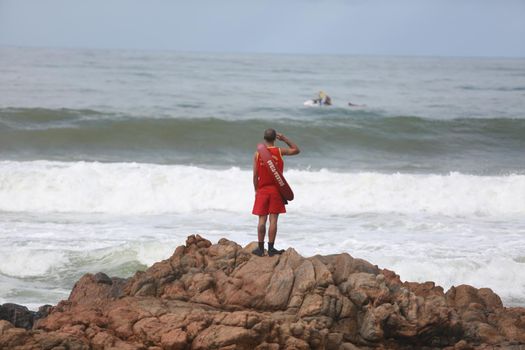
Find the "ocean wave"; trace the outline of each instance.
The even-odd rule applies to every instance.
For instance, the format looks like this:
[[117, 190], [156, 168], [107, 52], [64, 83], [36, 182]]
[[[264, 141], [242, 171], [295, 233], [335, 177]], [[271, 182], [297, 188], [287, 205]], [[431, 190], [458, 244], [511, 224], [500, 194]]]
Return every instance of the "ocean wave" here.
[[[317, 167], [333, 167], [324, 161], [334, 158], [341, 164], [362, 160], [349, 157], [360, 153], [363, 160], [376, 158], [385, 163], [392, 159], [408, 164], [440, 164], [455, 160], [452, 165], [465, 164], [461, 159], [468, 159], [471, 164], [482, 164], [487, 158], [494, 162], [493, 167], [505, 170], [521, 169], [525, 164], [521, 155], [525, 150], [525, 119], [465, 119], [439, 120], [410, 116], [386, 117], [377, 112], [355, 111], [350, 114], [334, 115], [328, 114], [304, 115], [302, 119], [246, 119], [232, 120], [216, 118], [135, 117], [90, 110], [0, 109], [0, 156], [4, 159], [48, 159], [52, 160], [125, 161], [135, 160], [156, 163], [209, 164], [216, 165], [221, 164], [243, 166], [246, 154], [252, 151], [256, 142], [261, 139], [261, 131], [271, 126], [290, 136], [300, 144], [311, 165]], [[470, 169], [450, 167], [446, 170], [470, 171]]]
[[[61, 162], [40, 161], [26, 162], [2, 161], [0, 165], [0, 210], [8, 212], [56, 212], [134, 214], [188, 213], [211, 210], [219, 210], [249, 214], [253, 203], [253, 191], [250, 171], [233, 168], [221, 170], [207, 169], [191, 166], [125, 163]], [[328, 215], [349, 215], [357, 213], [389, 213], [492, 216], [525, 215], [525, 175], [491, 176], [478, 176], [453, 173], [446, 175], [385, 174], [379, 173], [339, 173], [326, 170], [318, 171], [291, 170], [285, 173], [297, 196], [290, 207], [298, 213], [322, 213]]]
[[39, 250], [17, 249], [12, 249], [9, 251], [0, 251], [0, 255], [2, 258], [0, 262], [0, 275], [14, 276], [24, 278], [28, 277], [43, 276], [52, 273], [52, 270], [64, 265], [68, 263], [68, 259], [64, 253], [56, 250]]
[[[76, 122], [99, 120], [104, 121], [120, 121], [137, 120], [145, 122], [159, 120], [170, 120], [175, 123], [179, 121], [192, 120], [198, 123], [213, 121], [236, 122], [240, 121], [257, 122], [299, 122], [318, 123], [339, 126], [347, 121], [362, 122], [372, 122], [379, 125], [383, 122], [394, 123], [401, 121], [436, 123], [444, 125], [453, 125], [458, 122], [475, 124], [487, 122], [491, 123], [510, 120], [516, 122], [525, 121], [525, 115], [518, 115], [514, 118], [504, 117], [452, 117], [442, 116], [435, 118], [422, 115], [411, 115], [395, 114], [381, 109], [364, 106], [357, 108], [350, 108], [334, 106], [325, 108], [311, 108], [300, 106], [290, 107], [257, 105], [237, 111], [233, 108], [230, 114], [218, 113], [204, 113], [199, 116], [186, 116], [168, 108], [152, 109], [151, 113], [144, 113], [142, 110], [121, 112], [107, 106], [95, 109], [89, 108], [77, 109], [71, 108], [15, 107], [0, 107], [0, 123], [13, 125], [13, 127], [22, 129], [31, 126], [31, 124], [46, 125], [50, 128], [54, 127], [54, 122], [69, 121], [72, 125]], [[196, 102], [185, 101], [176, 104], [177, 107], [199, 109], [203, 105]], [[506, 88], [502, 87], [497, 90], [507, 89], [514, 91], [522, 91], [525, 87]], [[445, 107], [447, 104], [435, 104], [431, 107]]]
[[15, 128], [19, 127], [21, 128], [39, 125], [44, 126], [53, 126], [54, 123], [67, 121], [68, 122], [74, 122], [82, 119], [91, 118], [100, 118], [104, 116], [110, 116], [110, 114], [90, 109], [75, 109], [63, 108], [59, 109], [37, 108], [0, 108], [0, 123]]

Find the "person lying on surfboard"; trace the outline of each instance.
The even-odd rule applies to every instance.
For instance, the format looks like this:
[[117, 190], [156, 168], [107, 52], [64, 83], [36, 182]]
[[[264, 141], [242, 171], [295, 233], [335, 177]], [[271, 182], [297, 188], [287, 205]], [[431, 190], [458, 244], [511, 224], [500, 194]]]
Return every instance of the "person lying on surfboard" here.
[[[253, 182], [255, 193], [255, 199], [252, 214], [259, 216], [257, 229], [258, 235], [258, 247], [252, 253], [259, 256], [264, 256], [264, 243], [266, 232], [266, 224], [269, 216], [270, 222], [268, 233], [268, 255], [271, 256], [278, 254], [282, 254], [285, 250], [279, 250], [274, 247], [277, 231], [277, 223], [279, 214], [286, 213], [285, 202], [277, 181], [269, 166], [273, 167], [273, 171], [281, 176], [284, 168], [283, 156], [289, 156], [296, 155], [300, 153], [298, 146], [284, 135], [276, 132], [274, 129], [267, 129], [264, 133], [264, 145], [260, 151], [265, 151], [264, 146], [270, 154], [272, 163], [270, 166], [263, 159], [259, 152], [255, 152], [253, 164]], [[275, 147], [275, 141], [276, 139], [288, 144], [287, 148]], [[284, 176], [281, 179], [281, 186], [285, 184]], [[291, 196], [290, 200], [294, 198], [288, 186]]]
[[313, 100], [314, 102], [319, 104], [320, 105], [332, 105], [332, 102], [330, 96], [327, 95], [324, 91], [320, 91], [318, 95], [318, 98]]

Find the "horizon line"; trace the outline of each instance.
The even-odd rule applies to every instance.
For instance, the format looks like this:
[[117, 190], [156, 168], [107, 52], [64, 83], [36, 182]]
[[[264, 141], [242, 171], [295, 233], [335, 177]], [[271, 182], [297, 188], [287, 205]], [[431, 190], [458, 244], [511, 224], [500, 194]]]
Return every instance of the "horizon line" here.
[[191, 50], [168, 48], [120, 47], [110, 47], [70, 46], [54, 46], [32, 45], [17, 45], [0, 43], [0, 48], [35, 49], [52, 49], [75, 50], [112, 51], [128, 51], [151, 52], [163, 52], [189, 54], [235, 54], [258, 55], [272, 55], [295, 56], [343, 56], [366, 57], [388, 57], [411, 58], [450, 58], [467, 59], [471, 58], [484, 59], [525, 59], [525, 56], [477, 55], [456, 55], [434, 54], [413, 54], [391, 53], [352, 53], [332, 52], [328, 53], [298, 52], [272, 51], [257, 51], [221, 50]]

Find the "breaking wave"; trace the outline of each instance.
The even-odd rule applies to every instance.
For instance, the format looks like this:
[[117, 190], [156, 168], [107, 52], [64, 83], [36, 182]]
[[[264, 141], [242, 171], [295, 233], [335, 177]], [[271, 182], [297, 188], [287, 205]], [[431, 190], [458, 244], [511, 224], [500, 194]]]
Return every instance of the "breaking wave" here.
[[[130, 163], [67, 162], [36, 161], [27, 162], [1, 161], [0, 166], [0, 210], [15, 212], [64, 212], [130, 214], [188, 213], [196, 211], [217, 210], [245, 213], [251, 212], [253, 196], [250, 171], [233, 168], [220, 170], [178, 165], [162, 165]], [[295, 191], [296, 199], [291, 204], [297, 212], [313, 212], [340, 215], [371, 212], [419, 213], [453, 215], [525, 215], [525, 175], [491, 176], [479, 176], [451, 173], [447, 175], [425, 174], [338, 173], [326, 170], [317, 171], [289, 170], [285, 175]]]

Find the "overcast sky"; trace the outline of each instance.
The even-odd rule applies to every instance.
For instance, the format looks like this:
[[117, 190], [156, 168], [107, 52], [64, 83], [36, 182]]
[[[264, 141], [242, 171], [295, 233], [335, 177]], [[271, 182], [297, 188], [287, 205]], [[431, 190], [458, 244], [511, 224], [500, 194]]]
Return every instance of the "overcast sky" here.
[[0, 46], [32, 46], [145, 49], [192, 51], [306, 53], [423, 55], [464, 56], [494, 56], [525, 57], [525, 0], [262, 0], [0, 0]]

